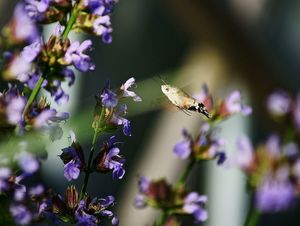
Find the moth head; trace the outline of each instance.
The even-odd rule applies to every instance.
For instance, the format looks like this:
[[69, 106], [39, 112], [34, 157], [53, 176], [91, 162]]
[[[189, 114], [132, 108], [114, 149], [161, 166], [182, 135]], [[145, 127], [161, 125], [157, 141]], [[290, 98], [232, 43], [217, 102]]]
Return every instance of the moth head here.
[[166, 85], [161, 85], [161, 89], [164, 94], [168, 94], [170, 91], [171, 87], [170, 86], [165, 84]]

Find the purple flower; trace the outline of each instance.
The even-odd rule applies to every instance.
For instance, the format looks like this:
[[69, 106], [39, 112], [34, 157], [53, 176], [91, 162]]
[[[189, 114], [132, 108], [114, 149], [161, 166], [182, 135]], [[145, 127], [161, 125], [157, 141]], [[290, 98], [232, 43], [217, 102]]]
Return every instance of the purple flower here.
[[44, 187], [43, 186], [39, 184], [40, 185], [35, 185], [35, 186], [30, 188], [29, 190], [29, 194], [30, 196], [34, 196], [35, 197], [40, 196], [42, 195], [44, 191]]
[[17, 186], [17, 187], [14, 191], [14, 200], [17, 201], [23, 201], [26, 195], [26, 187], [23, 185], [19, 185], [21, 186]]
[[129, 136], [131, 136], [131, 124], [129, 120], [120, 116], [121, 115], [125, 115], [126, 113], [127, 107], [124, 103], [123, 105], [119, 106], [119, 108], [114, 112], [110, 121], [112, 123], [116, 125], [122, 125], [123, 127], [123, 131], [124, 135]]
[[94, 216], [83, 211], [77, 211], [75, 214], [76, 224], [74, 225], [79, 226], [95, 226], [99, 225], [97, 223], [97, 218]]
[[185, 197], [184, 202], [183, 209], [186, 213], [193, 214], [194, 218], [195, 218], [196, 222], [201, 222], [206, 221], [208, 217], [208, 213], [207, 212], [203, 207], [204, 205], [207, 201], [207, 197], [205, 196], [201, 196], [196, 192], [191, 192]]
[[145, 196], [146, 195], [139, 194], [135, 196], [134, 201], [134, 206], [137, 208], [145, 208], [147, 205], [147, 201], [145, 200], [147, 200]]
[[85, 167], [85, 163], [83, 151], [79, 143], [77, 142], [76, 142], [74, 133], [73, 132], [71, 133], [72, 139], [72, 145], [66, 148], [62, 149], [63, 153], [60, 156], [65, 165], [64, 168], [64, 175], [68, 181], [78, 178], [81, 170]]
[[69, 64], [73, 64], [76, 68], [82, 72], [86, 72], [95, 69], [95, 65], [92, 63], [91, 59], [88, 55], [84, 54], [85, 51], [90, 49], [92, 45], [92, 41], [90, 40], [86, 40], [81, 43], [81, 44], [77, 41], [74, 42], [70, 45], [65, 54], [64, 61]]
[[42, 49], [42, 45], [40, 41], [36, 41], [31, 44], [23, 48], [23, 49], [20, 54], [21, 58], [27, 62], [29, 63], [33, 62], [38, 55], [41, 51]]
[[278, 91], [273, 93], [268, 97], [267, 102], [267, 107], [271, 114], [278, 116], [282, 116], [286, 114], [287, 114], [290, 109], [291, 104], [291, 100], [289, 96], [286, 92], [282, 91]]
[[32, 219], [32, 215], [25, 206], [24, 206], [20, 204], [18, 205], [14, 205], [10, 206], [10, 211], [16, 223], [21, 225], [25, 225], [29, 224]]
[[221, 165], [225, 162], [226, 158], [226, 154], [224, 152], [220, 152], [216, 154], [217, 159], [218, 157], [217, 164], [220, 165]]
[[26, 4], [25, 8], [28, 13], [29, 17], [30, 17], [35, 20], [40, 21], [43, 19], [44, 19], [44, 14], [48, 9], [50, 1], [51, 0], [25, 0]]
[[38, 170], [40, 165], [39, 164], [38, 160], [31, 154], [27, 152], [24, 152], [20, 154], [18, 158], [18, 163], [20, 167], [25, 173], [30, 174], [34, 173]]
[[52, 117], [55, 117], [56, 113], [56, 110], [52, 109], [46, 109], [44, 110], [35, 118], [34, 125], [35, 128], [39, 128], [43, 127], [47, 125], [49, 120], [51, 120]]
[[259, 210], [263, 212], [272, 213], [286, 210], [292, 205], [294, 200], [295, 200], [295, 192], [293, 187], [289, 182], [274, 181], [267, 179], [265, 180], [261, 186], [257, 188], [256, 195], [256, 206]]
[[190, 147], [191, 143], [190, 140], [186, 139], [185, 140], [178, 142], [174, 147], [173, 152], [178, 158], [182, 159], [186, 159], [190, 156], [191, 152], [191, 148]]
[[119, 225], [119, 219], [118, 218], [114, 216], [111, 221], [112, 223], [112, 225], [117, 225], [115, 226]]
[[67, 180], [70, 181], [73, 179], [77, 179], [79, 176], [80, 172], [79, 165], [74, 162], [76, 161], [71, 161], [66, 164], [65, 163], [64, 170], [64, 175]]
[[11, 169], [6, 167], [0, 167], [0, 193], [1, 193], [7, 189], [8, 189], [9, 185], [8, 183], [8, 179], [11, 175]]
[[25, 98], [20, 96], [13, 96], [15, 97], [8, 98], [8, 105], [6, 109], [6, 115], [9, 122], [9, 123], [14, 124], [19, 124], [22, 120], [22, 116], [23, 110], [26, 104]]
[[31, 43], [37, 40], [39, 37], [38, 31], [35, 25], [32, 20], [28, 17], [27, 13], [26, 13], [24, 4], [20, 3], [16, 5], [14, 12], [13, 21], [14, 19], [14, 35], [17, 40], [25, 41]]
[[125, 173], [125, 171], [123, 167], [124, 161], [124, 159], [119, 156], [119, 152], [120, 152], [119, 148], [115, 147], [114, 147], [110, 149], [104, 161], [104, 166], [108, 169], [113, 170], [113, 178], [116, 179], [122, 179]]
[[[110, 21], [110, 17], [107, 15], [102, 16], [100, 15], [93, 23], [93, 29], [96, 35], [100, 36], [106, 33], [110, 33], [112, 30]], [[104, 7], [102, 7], [99, 11], [101, 14], [101, 11], [104, 12]]]
[[112, 91], [108, 89], [104, 89], [104, 90], [100, 97], [102, 98], [102, 103], [106, 108], [115, 107], [117, 106], [118, 102], [117, 94]]
[[235, 157], [235, 163], [240, 167], [243, 169], [245, 169], [249, 168], [252, 163], [253, 159], [253, 147], [248, 137], [244, 135], [245, 136], [241, 136], [237, 141], [237, 144], [238, 152]]
[[16, 56], [14, 57], [13, 57], [8, 66], [5, 76], [10, 79], [15, 79], [20, 81], [21, 82], [25, 82], [29, 79], [29, 75], [28, 74], [30, 73], [31, 69], [32, 66], [30, 62], [28, 62], [25, 60], [20, 56]]
[[69, 80], [68, 85], [68, 86], [72, 86], [74, 84], [75, 80], [75, 75], [73, 71], [73, 70], [66, 68], [64, 68], [61, 72], [61, 73], [63, 77], [68, 79]]
[[248, 115], [252, 113], [252, 110], [250, 106], [243, 105], [241, 101], [241, 93], [238, 91], [233, 91], [228, 97], [225, 102], [225, 105], [227, 110], [229, 114], [241, 113], [244, 115]]
[[140, 193], [146, 193], [148, 190], [149, 189], [150, 181], [147, 177], [143, 176], [142, 175], [139, 179], [138, 184]]
[[120, 89], [123, 91], [123, 97], [132, 97], [134, 101], [142, 101], [141, 97], [138, 96], [135, 92], [127, 90], [132, 86], [135, 85], [135, 79], [132, 77], [130, 78], [122, 85]]

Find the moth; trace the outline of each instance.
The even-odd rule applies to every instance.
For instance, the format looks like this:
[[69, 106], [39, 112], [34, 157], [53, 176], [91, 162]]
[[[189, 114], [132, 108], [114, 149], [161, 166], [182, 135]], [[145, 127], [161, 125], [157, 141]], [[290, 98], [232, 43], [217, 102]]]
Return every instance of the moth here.
[[166, 84], [162, 85], [161, 84], [161, 89], [164, 94], [170, 101], [172, 103], [181, 110], [188, 115], [189, 111], [193, 111], [198, 112], [204, 115], [208, 118], [210, 118], [211, 117], [208, 111], [203, 103], [199, 102], [194, 98], [192, 97], [182, 90], [176, 87], [170, 85], [163, 82]]

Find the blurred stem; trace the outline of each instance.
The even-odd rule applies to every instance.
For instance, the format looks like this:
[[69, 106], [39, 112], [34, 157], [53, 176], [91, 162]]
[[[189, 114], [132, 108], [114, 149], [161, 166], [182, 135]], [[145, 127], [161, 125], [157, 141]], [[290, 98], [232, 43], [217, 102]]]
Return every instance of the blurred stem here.
[[63, 32], [62, 35], [63, 39], [66, 39], [73, 26], [76, 21], [79, 11], [78, 4], [75, 4], [70, 16], [70, 17], [67, 23], [66, 27]]
[[255, 208], [251, 208], [248, 213], [248, 215], [246, 219], [246, 221], [244, 225], [245, 226], [256, 226], [260, 216], [260, 212]]
[[188, 164], [184, 170], [175, 184], [175, 189], [178, 190], [179, 190], [184, 187], [184, 186], [186, 182], [187, 178], [189, 175], [196, 161], [193, 158]]
[[95, 132], [93, 138], [92, 145], [89, 155], [87, 170], [86, 171], [84, 181], [80, 194], [80, 201], [83, 197], [83, 196], [86, 192], [87, 187], [90, 173], [92, 160], [94, 151], [95, 149], [96, 143], [99, 133]]
[[23, 111], [23, 118], [26, 113], [28, 109], [36, 98], [38, 94], [42, 84], [45, 78], [42, 76], [41, 75], [35, 86], [29, 97], [29, 98]]
[[158, 219], [156, 220], [155, 225], [156, 226], [163, 226], [165, 221], [167, 218], [167, 213], [164, 209], [163, 211], [160, 215]]

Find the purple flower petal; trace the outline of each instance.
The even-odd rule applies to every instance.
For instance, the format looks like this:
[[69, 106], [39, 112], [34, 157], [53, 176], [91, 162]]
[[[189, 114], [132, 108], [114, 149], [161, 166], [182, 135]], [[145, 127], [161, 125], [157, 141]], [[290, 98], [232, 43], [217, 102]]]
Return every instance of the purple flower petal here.
[[267, 107], [270, 112], [271, 113], [275, 115], [281, 116], [287, 114], [290, 109], [291, 104], [291, 100], [289, 96], [286, 92], [282, 91], [277, 91], [270, 95], [267, 100]]
[[190, 144], [190, 140], [185, 140], [178, 142], [174, 147], [173, 152], [178, 158], [182, 159], [186, 159], [190, 156], [191, 152]]
[[65, 163], [64, 170], [64, 175], [67, 180], [70, 181], [74, 179], [77, 179], [79, 177], [80, 173], [80, 169], [79, 169], [77, 164], [73, 161], [71, 161], [66, 164]]
[[295, 199], [295, 192], [293, 186], [289, 183], [282, 182], [272, 181], [267, 180], [260, 186], [256, 192], [256, 207], [261, 211], [267, 213], [272, 213], [287, 210], [293, 203]]
[[22, 170], [26, 173], [31, 174], [35, 172], [39, 169], [39, 163], [37, 159], [31, 154], [26, 152], [23, 152], [18, 158], [18, 163]]
[[149, 179], [144, 176], [141, 176], [139, 179], [138, 184], [140, 193], [146, 193], [148, 190], [150, 183]]
[[11, 211], [12, 216], [16, 223], [21, 225], [25, 225], [29, 224], [32, 219], [32, 215], [25, 206], [21, 205], [13, 205], [11, 206], [10, 207], [10, 213]]

